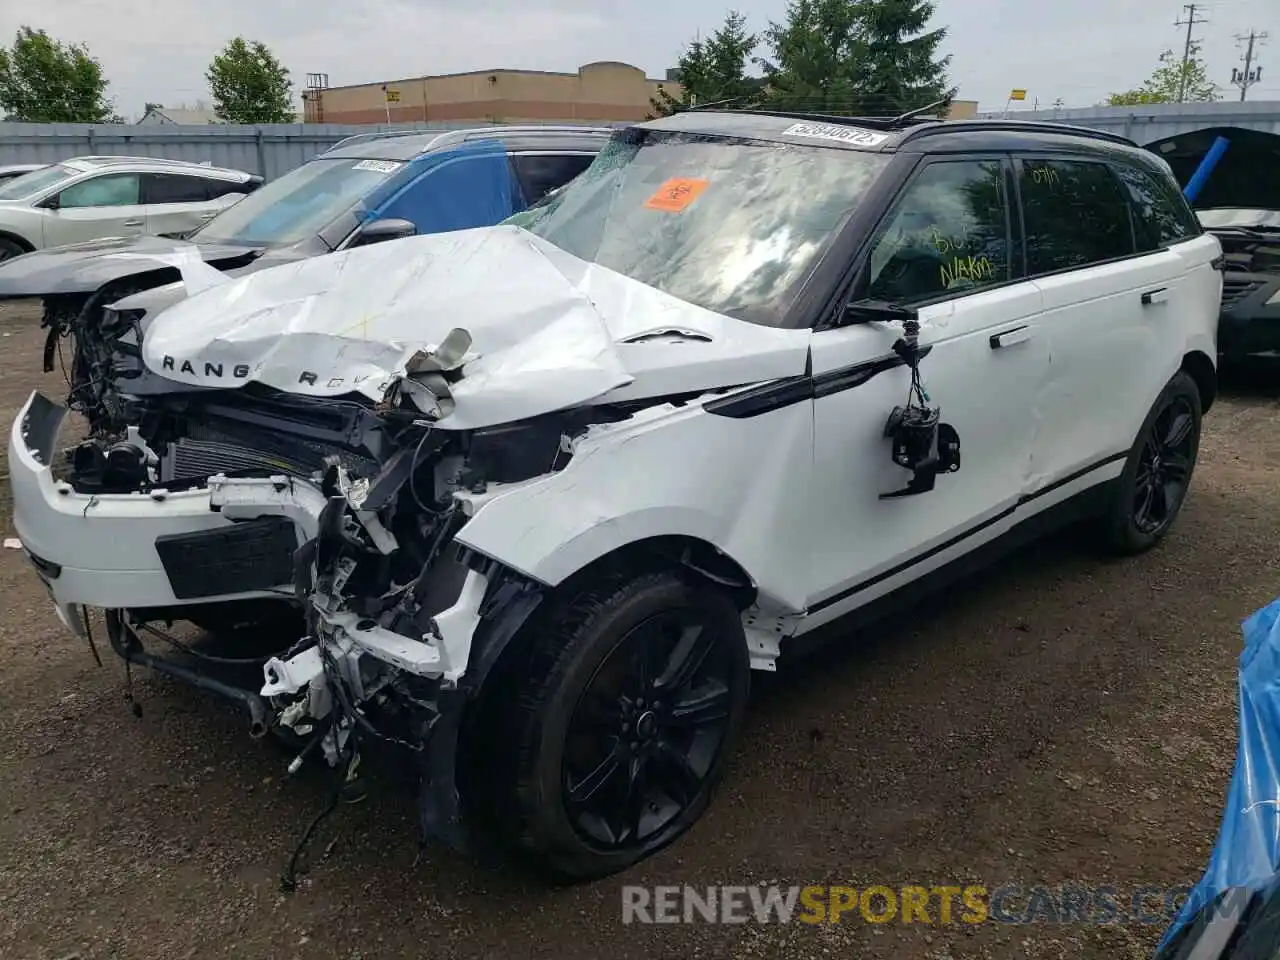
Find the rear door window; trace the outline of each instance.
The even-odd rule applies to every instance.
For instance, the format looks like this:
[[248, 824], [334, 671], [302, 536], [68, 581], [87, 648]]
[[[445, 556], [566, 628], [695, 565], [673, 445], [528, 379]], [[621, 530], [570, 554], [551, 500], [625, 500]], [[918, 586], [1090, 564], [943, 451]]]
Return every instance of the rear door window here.
[[539, 201], [551, 191], [568, 182], [586, 169], [595, 157], [591, 155], [561, 154], [514, 155], [513, 160], [526, 203], [531, 205]]
[[143, 202], [149, 204], [203, 203], [209, 199], [208, 181], [201, 177], [171, 174], [145, 174], [142, 181]]
[[1021, 162], [1020, 183], [1028, 269], [1031, 276], [1082, 267], [1131, 255], [1136, 251], [1129, 200], [1111, 169], [1102, 162], [1027, 159]]
[[1161, 249], [1198, 235], [1200, 231], [1193, 214], [1183, 198], [1177, 193], [1173, 184], [1148, 172], [1127, 164], [1117, 163], [1113, 169], [1128, 193], [1133, 218], [1137, 247], [1140, 252]]

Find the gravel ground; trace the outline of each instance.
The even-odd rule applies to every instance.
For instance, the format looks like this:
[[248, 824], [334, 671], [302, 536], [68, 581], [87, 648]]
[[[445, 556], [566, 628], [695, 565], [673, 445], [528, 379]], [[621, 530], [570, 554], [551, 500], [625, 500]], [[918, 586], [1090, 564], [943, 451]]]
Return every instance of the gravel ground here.
[[[305, 823], [323, 806], [326, 786], [318, 777], [285, 778], [280, 750], [248, 739], [246, 719], [229, 705], [143, 673], [134, 685], [145, 714], [136, 720], [123, 704], [123, 667], [106, 652], [103, 667], [57, 623], [43, 590], [16, 550], [0, 550], [0, 592], [9, 599], [0, 634], [0, 955], [6, 958], [287, 958], [477, 957], [635, 958], [864, 956], [928, 960], [952, 957], [1149, 957], [1163, 925], [869, 925], [853, 916], [838, 925], [622, 925], [621, 885], [802, 884], [1109, 884], [1118, 888], [1194, 882], [1208, 858], [1235, 752], [1235, 669], [1241, 619], [1274, 597], [1280, 538], [1280, 393], [1255, 384], [1234, 386], [1209, 415], [1193, 491], [1175, 531], [1160, 550], [1123, 562], [1100, 562], [1065, 538], [1042, 544], [943, 596], [928, 600], [909, 623], [887, 626], [760, 685], [736, 763], [709, 813], [683, 842], [618, 878], [573, 889], [543, 890], [508, 870], [416, 848], [411, 790], [384, 776], [365, 803], [343, 809], [319, 832], [312, 867], [296, 894], [279, 893], [278, 875]], [[5, 423], [33, 385], [62, 397], [60, 375], [39, 376], [42, 335], [31, 307], [0, 303], [0, 403]], [[12, 536], [5, 484], [5, 532]]]

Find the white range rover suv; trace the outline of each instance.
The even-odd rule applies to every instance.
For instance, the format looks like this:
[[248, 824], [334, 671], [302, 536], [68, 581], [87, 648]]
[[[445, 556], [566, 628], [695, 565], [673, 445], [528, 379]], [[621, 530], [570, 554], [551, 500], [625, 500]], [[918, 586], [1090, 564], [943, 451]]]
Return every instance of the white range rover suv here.
[[[1192, 478], [1203, 413], [1214, 400], [1221, 247], [1202, 231], [1163, 160], [1118, 137], [1049, 123], [844, 120], [761, 112], [692, 111], [620, 130], [584, 174], [518, 222], [374, 245], [230, 278], [197, 262], [180, 264], [191, 296], [150, 319], [143, 342], [129, 430], [83, 441], [64, 462], [57, 440], [65, 410], [35, 393], [16, 420], [9, 448], [16, 529], [66, 625], [87, 635], [86, 607], [105, 607], [109, 642], [121, 657], [235, 698], [249, 709], [256, 735], [273, 729], [344, 773], [375, 739], [409, 746], [420, 764], [423, 831], [462, 847], [477, 826], [558, 877], [593, 878], [627, 867], [677, 838], [705, 809], [744, 713], [750, 669], [770, 671], [806, 635], [840, 617], [855, 625], [1009, 545], [1071, 520], [1094, 524], [1100, 542], [1123, 553], [1151, 548], [1174, 523]], [[147, 648], [167, 621], [245, 623], [277, 605], [304, 627], [256, 654], [256, 680], [232, 680], [206, 649], [184, 644], [181, 659]]]

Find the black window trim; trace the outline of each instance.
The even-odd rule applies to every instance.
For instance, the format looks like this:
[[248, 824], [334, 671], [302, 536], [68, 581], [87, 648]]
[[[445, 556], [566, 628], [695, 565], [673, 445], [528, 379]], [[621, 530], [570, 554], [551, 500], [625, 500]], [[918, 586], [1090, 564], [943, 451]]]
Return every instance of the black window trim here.
[[1016, 171], [1015, 179], [1019, 185], [1018, 207], [1020, 220], [1023, 225], [1024, 247], [1025, 251], [1025, 211], [1023, 207], [1020, 189], [1024, 161], [1067, 162], [1099, 165], [1104, 167], [1124, 199], [1133, 252], [1119, 256], [1055, 270], [1032, 273], [1029, 268], [1029, 260], [1025, 261], [1027, 265], [1025, 279], [1030, 280], [1058, 276], [1137, 259], [1165, 252], [1167, 247], [1151, 250], [1138, 251], [1137, 235], [1133, 207], [1127, 188], [1114, 169], [1114, 161], [1111, 157], [1090, 156], [1052, 151], [1028, 151], [1013, 156]]
[[863, 280], [869, 255], [888, 219], [895, 211], [900, 200], [927, 168], [933, 165], [966, 162], [999, 162], [1004, 176], [1006, 239], [1009, 279], [975, 288], [958, 291], [950, 291], [938, 296], [911, 302], [912, 309], [921, 309], [941, 303], [950, 302], [1025, 282], [1025, 244], [1021, 245], [1022, 253], [1015, 258], [1015, 237], [1022, 236], [1020, 218], [1014, 218], [1013, 196], [1009, 192], [1010, 180], [1016, 180], [1012, 172], [1011, 155], [1008, 151], [979, 151], [960, 153], [923, 155], [901, 181], [883, 206], [870, 229], [866, 231], [852, 260], [847, 279], [839, 286], [835, 302], [836, 306], [825, 319], [813, 325], [815, 332], [849, 326], [839, 319], [844, 305], [850, 302], [858, 286]]

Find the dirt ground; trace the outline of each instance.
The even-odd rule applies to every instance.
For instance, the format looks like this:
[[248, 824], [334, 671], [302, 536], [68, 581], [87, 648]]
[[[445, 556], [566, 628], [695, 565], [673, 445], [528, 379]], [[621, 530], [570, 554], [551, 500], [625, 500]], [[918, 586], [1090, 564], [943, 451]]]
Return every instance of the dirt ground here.
[[[838, 925], [623, 925], [621, 885], [803, 884], [1109, 884], [1120, 890], [1195, 882], [1211, 850], [1235, 753], [1235, 668], [1242, 619], [1280, 592], [1280, 393], [1255, 384], [1232, 387], [1209, 415], [1192, 493], [1173, 536], [1159, 549], [1138, 559], [1102, 563], [1065, 538], [1038, 546], [921, 608], [910, 623], [888, 625], [760, 686], [734, 767], [708, 814], [683, 842], [618, 878], [572, 889], [544, 890], [512, 871], [429, 850], [418, 857], [411, 790], [378, 778], [366, 803], [344, 808], [319, 832], [311, 869], [295, 894], [280, 893], [278, 877], [299, 835], [324, 802], [326, 787], [318, 777], [286, 778], [280, 749], [247, 739], [247, 721], [233, 707], [162, 679], [135, 674], [143, 716], [135, 720], [123, 703], [123, 665], [104, 650], [104, 669], [57, 622], [43, 590], [17, 550], [0, 550], [0, 594], [8, 600], [0, 634], [0, 955], [9, 960], [224, 957], [255, 958], [513, 957], [598, 958], [878, 957], [941, 960], [952, 957], [1149, 957], [1164, 924], [870, 925], [851, 915]], [[0, 304], [0, 401], [6, 433], [12, 412], [34, 385], [62, 398], [60, 375], [39, 376], [42, 336], [30, 307]], [[2, 523], [12, 536], [6, 483]]]

